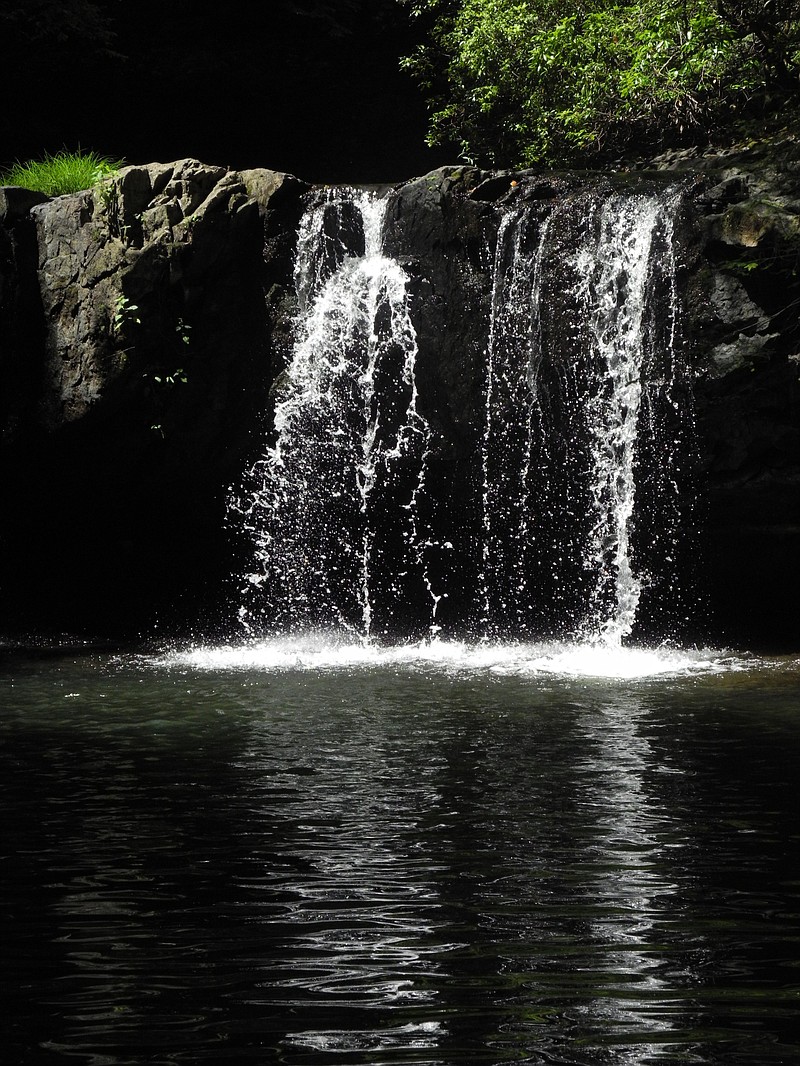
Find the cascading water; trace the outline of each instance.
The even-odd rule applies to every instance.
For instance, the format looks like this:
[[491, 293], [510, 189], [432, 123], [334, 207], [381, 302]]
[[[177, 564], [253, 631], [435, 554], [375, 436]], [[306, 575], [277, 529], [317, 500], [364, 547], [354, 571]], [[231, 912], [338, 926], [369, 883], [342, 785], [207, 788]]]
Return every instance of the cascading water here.
[[[631, 528], [636, 492], [635, 465], [646, 360], [653, 354], [647, 314], [653, 240], [658, 227], [664, 228], [665, 246], [672, 255], [671, 224], [675, 209], [672, 199], [629, 197], [605, 201], [600, 212], [598, 245], [593, 255], [584, 249], [579, 256], [585, 302], [591, 309], [589, 316], [593, 345], [598, 357], [599, 374], [587, 412], [592, 458], [591, 491], [593, 520], [586, 559], [597, 575], [592, 592], [592, 621], [606, 642], [616, 643], [631, 633], [642, 591], [642, 579], [633, 570], [631, 555]], [[672, 352], [661, 353], [672, 366]], [[669, 275], [674, 277], [674, 260]]]
[[[674, 462], [674, 446], [662, 434], [661, 408], [675, 409], [685, 384], [685, 370], [677, 356], [675, 272], [672, 226], [680, 193], [671, 189], [658, 193], [586, 194], [549, 205], [522, 205], [509, 210], [501, 222], [495, 254], [491, 322], [487, 352], [486, 419], [482, 453], [484, 517], [482, 588], [484, 632], [492, 636], [549, 632], [616, 645], [632, 632], [645, 574], [634, 566], [632, 536], [638, 482], [653, 482], [646, 503], [660, 512], [664, 542], [675, 537], [680, 487], [657, 472]], [[642, 447], [653, 453], [656, 437], [658, 455], [649, 455], [655, 471], [642, 466]]]
[[[461, 482], [449, 486], [440, 459], [452, 445], [433, 410], [442, 400], [431, 383], [437, 350], [420, 351], [414, 316], [436, 312], [415, 295], [406, 269], [384, 251], [388, 200], [357, 190], [329, 189], [309, 207], [298, 233], [294, 280], [297, 309], [293, 353], [274, 389], [274, 417], [267, 445], [231, 499], [231, 509], [253, 543], [253, 563], [246, 576], [240, 616], [250, 633], [334, 630], [364, 639], [433, 636], [440, 632], [439, 603], [452, 594], [470, 616], [445, 622], [446, 635], [468, 632], [489, 640], [527, 640], [556, 635], [617, 647], [631, 633], [644, 603], [648, 618], [656, 618], [674, 579], [686, 441], [688, 376], [680, 355], [673, 222], [681, 197], [679, 188], [616, 190], [587, 183], [548, 199], [523, 199], [499, 209], [485, 337], [484, 425]], [[449, 588], [437, 559], [458, 544], [465, 588]], [[463, 496], [463, 507], [438, 510], [437, 491]], [[481, 526], [465, 534], [453, 525], [479, 514]], [[452, 290], [447, 299], [462, 302], [466, 295]]]
[[[380, 633], [426, 575], [413, 501], [423, 475], [428, 428], [417, 409], [415, 370], [417, 347], [406, 299], [406, 278], [400, 266], [380, 252], [385, 202], [365, 191], [331, 189], [309, 209], [299, 230], [294, 276], [298, 309], [292, 358], [276, 389], [272, 442], [251, 468], [229, 503], [254, 544], [254, 568], [248, 575], [240, 617], [249, 630], [339, 628], [368, 639], [377, 629]], [[393, 560], [391, 570], [382, 562], [388, 555]]]
[[486, 414], [482, 448], [482, 510], [481, 627], [484, 638], [510, 628], [524, 630], [532, 596], [530, 567], [537, 550], [536, 501], [531, 501], [531, 463], [534, 445], [536, 376], [541, 349], [540, 304], [544, 249], [552, 214], [541, 220], [525, 206], [508, 212], [500, 222], [493, 266], [492, 297], [486, 367]]

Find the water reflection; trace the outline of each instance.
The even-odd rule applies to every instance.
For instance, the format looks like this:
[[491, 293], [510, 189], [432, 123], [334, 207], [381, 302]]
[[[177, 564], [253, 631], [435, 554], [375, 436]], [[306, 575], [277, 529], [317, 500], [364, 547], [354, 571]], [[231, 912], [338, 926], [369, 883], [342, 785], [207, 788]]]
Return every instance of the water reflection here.
[[[281, 1042], [288, 1047], [361, 1052], [393, 1047], [434, 1048], [444, 1027], [440, 1020], [416, 1020], [419, 1008], [436, 1002], [441, 957], [455, 946], [448, 942], [435, 878], [436, 868], [419, 838], [420, 811], [437, 806], [437, 759], [426, 731], [387, 726], [365, 706], [358, 715], [338, 712], [329, 707], [329, 727], [324, 737], [310, 736], [314, 747], [298, 753], [302, 762], [276, 774], [263, 755], [273, 747], [274, 722], [255, 721], [242, 762], [251, 780], [250, 817], [276, 826], [278, 857], [292, 858], [264, 871], [271, 892], [286, 893], [286, 910], [280, 921], [284, 951], [251, 997], [251, 1002], [279, 1002], [295, 1022]], [[319, 1026], [319, 1014], [335, 1016], [336, 1024], [324, 1029]], [[282, 803], [275, 808], [274, 789], [283, 788]], [[388, 1009], [396, 1022], [387, 1028], [384, 1020]]]
[[582, 1030], [585, 1026], [593, 1042], [614, 1045], [616, 1062], [633, 1064], [673, 1055], [675, 1043], [685, 1043], [689, 1005], [684, 995], [688, 973], [676, 954], [675, 933], [688, 925], [682, 898], [682, 872], [676, 862], [676, 850], [690, 847], [689, 826], [680, 822], [680, 807], [665, 805], [658, 789], [659, 775], [686, 773], [678, 766], [661, 763], [645, 733], [649, 713], [641, 700], [629, 697], [600, 705], [581, 720], [588, 744], [575, 769], [592, 781], [592, 794], [584, 808], [593, 833], [581, 865], [586, 878], [584, 893], [593, 915], [588, 924], [589, 957], [583, 962], [602, 994], [582, 1008]]
[[750, 1066], [798, 1061], [796, 963], [800, 910], [795, 774], [800, 747], [795, 682], [705, 679], [613, 683], [487, 671], [454, 675], [400, 669], [276, 674], [141, 671], [131, 664], [102, 662], [19, 676], [4, 690], [6, 711], [0, 719], [0, 792], [5, 812], [4, 852], [15, 855], [13, 871], [0, 885], [6, 952], [2, 992], [12, 1021], [5, 1043], [9, 1063], [76, 1061], [128, 1066], [243, 1061], [317, 1065], [331, 1056], [344, 1066], [409, 1062], [443, 1066], [517, 1062], [629, 1066], [667, 1061]]

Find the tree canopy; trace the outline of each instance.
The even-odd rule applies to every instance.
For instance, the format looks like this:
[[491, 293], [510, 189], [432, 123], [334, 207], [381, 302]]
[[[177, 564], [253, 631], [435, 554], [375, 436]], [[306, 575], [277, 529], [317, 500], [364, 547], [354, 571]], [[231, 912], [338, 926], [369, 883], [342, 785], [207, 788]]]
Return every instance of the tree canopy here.
[[711, 133], [742, 115], [774, 113], [800, 97], [800, 0], [574, 0], [568, 7], [559, 0], [402, 0], [412, 17], [427, 23], [427, 41], [403, 62], [423, 87], [431, 112], [429, 143], [459, 142], [464, 156], [495, 165], [529, 165], [538, 161], [559, 162], [586, 155], [621, 151], [632, 144], [649, 145]]

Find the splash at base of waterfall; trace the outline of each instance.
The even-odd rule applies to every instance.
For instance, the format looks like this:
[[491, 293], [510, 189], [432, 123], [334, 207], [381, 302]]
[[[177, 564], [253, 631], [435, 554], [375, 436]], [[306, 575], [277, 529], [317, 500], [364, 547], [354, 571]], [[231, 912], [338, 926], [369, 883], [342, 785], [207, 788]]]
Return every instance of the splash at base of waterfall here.
[[195, 646], [172, 652], [154, 661], [160, 666], [207, 671], [261, 671], [265, 672], [310, 671], [346, 672], [388, 668], [401, 673], [430, 673], [450, 675], [494, 675], [534, 679], [538, 677], [591, 678], [632, 681], [656, 677], [704, 675], [751, 669], [755, 661], [734, 656], [728, 651], [702, 649], [605, 647], [600, 645], [553, 642], [512, 644], [506, 643], [472, 643], [436, 639], [387, 647], [367, 642], [354, 643], [336, 634], [318, 634], [213, 646]]

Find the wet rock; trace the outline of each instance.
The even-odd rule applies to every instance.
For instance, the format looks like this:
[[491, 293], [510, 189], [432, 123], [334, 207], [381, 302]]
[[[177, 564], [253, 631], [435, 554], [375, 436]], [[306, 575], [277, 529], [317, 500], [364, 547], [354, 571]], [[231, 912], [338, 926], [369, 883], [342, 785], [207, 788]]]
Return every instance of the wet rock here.
[[[54, 604], [83, 615], [136, 617], [206, 573], [222, 533], [224, 486], [234, 477], [266, 401], [276, 363], [271, 292], [289, 286], [293, 238], [306, 185], [288, 176], [268, 171], [235, 172], [189, 160], [128, 168], [90, 190], [38, 203], [3, 190], [9, 212], [0, 233], [0, 332], [5, 388], [0, 409], [6, 446], [1, 456], [3, 492], [11, 503], [0, 529], [6, 548], [4, 580], [8, 600], [29, 601], [31, 611], [52, 611]], [[38, 573], [26, 585], [13, 558], [39, 559]]]
[[769, 141], [753, 142], [718, 151], [671, 153], [652, 162], [673, 172], [692, 169], [705, 181], [695, 200], [695, 257], [687, 265], [687, 309], [693, 343], [698, 435], [703, 460], [710, 595], [720, 627], [748, 643], [761, 639], [789, 645], [800, 638], [796, 607], [800, 592], [800, 377], [800, 320], [797, 314], [800, 296], [800, 135], [788, 131]]

